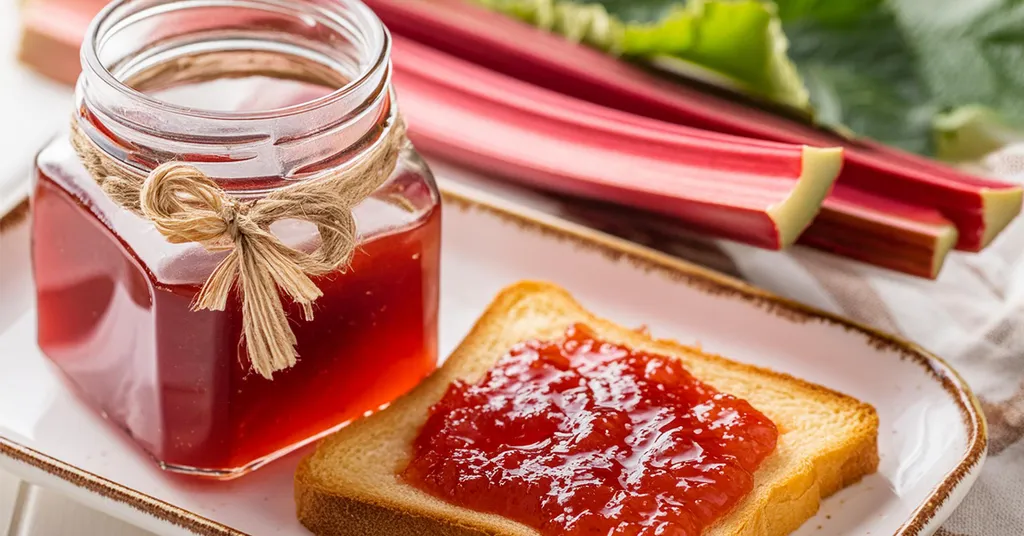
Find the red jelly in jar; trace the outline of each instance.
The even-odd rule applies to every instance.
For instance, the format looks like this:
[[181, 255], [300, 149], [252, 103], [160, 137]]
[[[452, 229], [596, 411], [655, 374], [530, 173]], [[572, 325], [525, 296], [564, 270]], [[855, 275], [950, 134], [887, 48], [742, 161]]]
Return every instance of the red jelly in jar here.
[[679, 360], [646, 353], [596, 339], [586, 326], [576, 325], [559, 342], [527, 341], [512, 348], [477, 384], [454, 383], [434, 407], [415, 443], [413, 458], [403, 476], [418, 487], [458, 505], [515, 519], [551, 536], [580, 535], [696, 536], [732, 509], [753, 488], [753, 472], [775, 448], [779, 433], [774, 424], [747, 402], [717, 391], [688, 373]]
[[[236, 288], [224, 311], [191, 310], [198, 291], [226, 252], [210, 252], [197, 243], [170, 244], [148, 220], [118, 206], [99, 188], [63, 135], [40, 153], [33, 200], [33, 260], [38, 299], [38, 339], [43, 352], [64, 372], [79, 393], [168, 470], [220, 477], [234, 477], [323, 435], [406, 392], [436, 367], [440, 216], [439, 196], [429, 171], [410, 146], [402, 152], [393, 175], [374, 193], [355, 208], [358, 248], [348, 269], [313, 278], [323, 295], [313, 303], [314, 320], [305, 320], [300, 307], [285, 299], [285, 310], [297, 341], [298, 362], [267, 379], [252, 370], [242, 332], [241, 300]], [[275, 190], [360, 161], [382, 138], [396, 117], [391, 94], [388, 36], [377, 18], [363, 5], [353, 0], [238, 2], [234, 0], [191, 1], [120, 1], [100, 15], [85, 42], [75, 122], [95, 146], [119, 164], [144, 174], [168, 158], [193, 164], [238, 200], [257, 199]], [[310, 251], [320, 240], [311, 224], [292, 220], [275, 222], [270, 230], [290, 247]], [[144, 88], [126, 85], [125, 81], [145, 78], [159, 85]], [[320, 97], [290, 106], [296, 95]], [[211, 76], [210, 65], [223, 69], [222, 77]], [[187, 73], [189, 65], [203, 66], [203, 73]]]

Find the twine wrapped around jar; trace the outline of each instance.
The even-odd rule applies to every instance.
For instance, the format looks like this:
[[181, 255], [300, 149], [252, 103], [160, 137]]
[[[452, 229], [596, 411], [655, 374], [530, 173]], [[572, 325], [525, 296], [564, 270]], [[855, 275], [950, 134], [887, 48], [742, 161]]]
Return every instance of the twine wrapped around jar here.
[[[279, 290], [303, 307], [306, 320], [313, 319], [312, 303], [323, 294], [310, 278], [347, 268], [357, 245], [357, 229], [352, 210], [390, 178], [406, 140], [404, 123], [397, 111], [383, 132], [383, 138], [350, 167], [280, 189], [258, 199], [240, 200], [230, 195], [196, 167], [176, 160], [159, 165], [146, 176], [117, 162], [93, 143], [74, 120], [71, 127], [71, 141], [83, 164], [100, 187], [118, 205], [152, 222], [158, 231], [171, 243], [198, 243], [210, 252], [229, 251], [202, 286], [193, 304], [193, 310], [222, 311], [236, 282], [242, 298], [243, 334], [252, 368], [265, 379], [296, 364], [296, 338], [288, 322]], [[316, 225], [322, 243], [309, 254], [286, 246], [268, 229], [273, 222], [286, 219], [303, 220]]]

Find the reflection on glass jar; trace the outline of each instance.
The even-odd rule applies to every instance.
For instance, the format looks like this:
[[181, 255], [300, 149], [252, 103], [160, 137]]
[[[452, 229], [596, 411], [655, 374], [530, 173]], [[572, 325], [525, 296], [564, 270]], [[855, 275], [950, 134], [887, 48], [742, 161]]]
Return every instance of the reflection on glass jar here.
[[[355, 209], [359, 246], [349, 269], [313, 278], [324, 295], [313, 304], [315, 319], [306, 322], [297, 305], [284, 301], [297, 342], [298, 363], [266, 379], [251, 370], [243, 337], [240, 298], [235, 290], [225, 311], [193, 311], [191, 307], [203, 283], [226, 252], [212, 253], [197, 244], [171, 244], [145, 219], [111, 202], [84, 167], [63, 135], [40, 152], [33, 201], [33, 258], [38, 297], [39, 342], [45, 354], [64, 371], [82, 396], [126, 432], [167, 469], [219, 477], [234, 477], [320, 436], [407, 391], [436, 365], [440, 199], [428, 169], [408, 145], [389, 180]], [[379, 142], [397, 112], [392, 105], [388, 35], [371, 11], [355, 0], [126, 0], [113, 4], [95, 20], [83, 50], [83, 72], [77, 88], [76, 124], [98, 148], [124, 166], [144, 174], [168, 159], [190, 162], [238, 199], [252, 199], [354, 164]], [[288, 219], [274, 224], [270, 230], [292, 248], [311, 250], [320, 241], [312, 224]]]

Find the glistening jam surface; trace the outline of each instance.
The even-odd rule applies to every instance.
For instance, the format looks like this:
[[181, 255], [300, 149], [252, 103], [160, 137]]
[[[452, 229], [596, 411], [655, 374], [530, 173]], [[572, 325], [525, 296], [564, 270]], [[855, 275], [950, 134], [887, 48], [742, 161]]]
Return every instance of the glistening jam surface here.
[[457, 505], [502, 515], [534, 527], [549, 536], [604, 534], [624, 535], [695, 536], [735, 506], [753, 488], [753, 472], [774, 449], [779, 435], [776, 426], [747, 402], [718, 391], [690, 375], [679, 360], [650, 354], [596, 339], [585, 325], [571, 327], [561, 341], [523, 341], [502, 357], [478, 384], [454, 383], [434, 407], [415, 444], [415, 455], [403, 476], [418, 486]]

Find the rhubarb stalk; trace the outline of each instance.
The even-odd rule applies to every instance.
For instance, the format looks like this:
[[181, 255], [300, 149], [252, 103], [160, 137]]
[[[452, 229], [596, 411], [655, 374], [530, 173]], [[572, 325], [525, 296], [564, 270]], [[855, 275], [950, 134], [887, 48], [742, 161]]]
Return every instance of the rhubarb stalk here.
[[800, 237], [799, 243], [882, 267], [917, 276], [935, 279], [939, 273], [947, 255], [957, 242], [957, 228], [936, 210], [912, 206], [837, 184], [814, 222]]
[[[678, 217], [678, 213], [658, 207], [656, 201], [635, 199], [636, 192], [616, 191], [602, 178], [620, 158], [654, 158], [630, 174], [626, 189], [643, 189], [646, 184], [678, 184], [701, 189], [709, 185], [689, 186], [686, 166], [696, 162], [726, 169], [763, 167], [760, 156], [774, 154], [781, 148], [778, 143], [735, 138], [642, 117], [585, 102], [495, 73], [396, 36], [393, 59], [400, 102], [410, 126], [410, 135], [420, 150], [490, 173], [496, 173], [543, 188], [628, 205]], [[937, 212], [864, 193], [849, 187], [836, 187], [823, 204], [819, 215], [801, 237], [800, 242], [867, 262], [924, 277], [935, 277], [958, 235], [955, 227]], [[804, 195], [798, 187], [786, 202], [765, 210], [774, 222], [785, 222], [806, 216]], [[691, 227], [766, 247], [779, 247], [691, 220]], [[746, 186], [738, 182], [714, 191], [712, 201], [738, 199]], [[743, 141], [741, 153], [721, 152], [723, 140], [729, 144]], [[796, 236], [776, 231], [778, 244], [787, 244]], [[801, 164], [807, 166], [810, 147], [805, 146]], [[685, 167], [675, 168], [661, 164], [679, 161]], [[483, 136], [465, 135], [476, 127]], [[776, 225], [776, 229], [795, 228], [799, 225]], [[524, 150], [530, 142], [535, 152]]]
[[[624, 204], [677, 218], [694, 229], [775, 250], [792, 244], [813, 219], [841, 167], [840, 149], [770, 143], [678, 127], [672, 135], [610, 120], [601, 108], [497, 74], [396, 37], [393, 59], [401, 108], [408, 122], [410, 139], [423, 151], [474, 168], [523, 181], [544, 189]], [[556, 97], [567, 103], [562, 110], [535, 104]]]
[[[801, 236], [797, 243], [838, 254], [884, 268], [927, 278], [936, 278], [945, 257], [956, 242], [956, 228], [935, 211], [905, 206], [884, 198], [865, 198], [868, 194], [836, 185], [832, 196], [843, 201], [833, 201], [833, 208], [823, 207], [813, 223]], [[739, 275], [730, 262], [724, 262], [716, 248], [708, 246], [686, 226], [665, 217], [609, 203], [576, 202], [565, 206], [571, 217], [584, 223], [670, 253], [676, 253], [679, 248], [685, 251], [684, 257], [710, 266], [718, 270]], [[914, 218], [894, 217], [893, 214], [913, 214]], [[868, 207], [886, 207], [887, 212]]]
[[654, 76], [639, 68], [498, 14], [459, 0], [366, 0], [393, 32], [504, 74], [582, 99], [632, 113], [702, 129], [781, 142], [822, 146], [841, 144], [848, 149], [839, 183], [905, 203], [936, 209], [957, 226], [959, 233], [957, 248], [976, 252], [988, 244], [1021, 210], [1022, 190], [1019, 186], [976, 177], [911, 154], [869, 142], [847, 140], [805, 124]]

